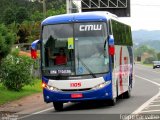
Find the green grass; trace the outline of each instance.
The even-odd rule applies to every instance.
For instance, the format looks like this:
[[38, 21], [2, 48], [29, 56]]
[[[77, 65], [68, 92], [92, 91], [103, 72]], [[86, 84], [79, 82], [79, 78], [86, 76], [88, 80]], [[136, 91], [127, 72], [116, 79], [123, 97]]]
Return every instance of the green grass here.
[[41, 80], [36, 79], [35, 81], [34, 79], [34, 85], [28, 85], [24, 87], [23, 88], [22, 90], [18, 92], [16, 91], [11, 91], [7, 89], [1, 84], [0, 85], [0, 105], [4, 104], [11, 101], [19, 99], [25, 96], [32, 95], [30, 94], [38, 93], [42, 91], [41, 84]]
[[154, 65], [152, 64], [146, 64], [142, 63], [143, 65], [152, 67]]

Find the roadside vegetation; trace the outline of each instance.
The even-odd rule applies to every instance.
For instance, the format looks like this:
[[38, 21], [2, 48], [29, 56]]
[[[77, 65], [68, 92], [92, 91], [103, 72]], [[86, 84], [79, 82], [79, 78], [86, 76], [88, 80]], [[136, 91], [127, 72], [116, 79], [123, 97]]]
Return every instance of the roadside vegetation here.
[[23, 90], [22, 89], [25, 85], [29, 85], [33, 84], [33, 82], [34, 76], [32, 76], [32, 72], [34, 69], [34, 59], [33, 61], [30, 57], [22, 55], [19, 55], [19, 50], [17, 49], [13, 51], [11, 51], [13, 52], [6, 57], [7, 58], [2, 59], [0, 67], [1, 67], [0, 72], [0, 78], [2, 85], [4, 85], [7, 89], [17, 91]]
[[25, 54], [21, 54], [26, 52], [21, 52], [20, 49], [16, 49], [12, 46], [17, 46], [17, 44], [25, 44], [23, 43], [31, 44], [31, 42], [35, 40], [40, 38], [40, 25], [43, 19], [49, 16], [51, 16], [66, 13], [66, 9], [65, 2], [62, 0], [56, 1], [50, 0], [46, 0], [46, 9], [47, 7], [45, 14], [43, 12], [43, 6], [42, 2], [39, 2], [39, 0], [34, 0], [34, 2], [32, 2], [28, 0], [1, 0], [0, 15], [0, 105], [8, 102], [14, 100], [18, 99], [25, 96], [30, 95], [34, 93], [41, 92], [41, 80], [38, 79], [34, 76], [33, 71], [39, 68], [37, 61], [31, 59], [29, 55], [27, 55], [31, 53]]
[[155, 49], [150, 47], [146, 45], [143, 45], [139, 46], [134, 46], [134, 57], [135, 61], [142, 62], [140, 63], [145, 64], [151, 66], [154, 60], [155, 61], [160, 61], [160, 52], [156, 51]]
[[9, 90], [0, 83], [0, 105], [7, 103], [11, 101], [13, 101], [29, 95], [33, 95], [31, 94], [42, 92], [41, 84], [41, 80], [37, 79], [35, 79], [34, 78], [33, 83], [32, 85], [28, 85], [24, 86], [22, 90], [21, 91], [17, 91]]

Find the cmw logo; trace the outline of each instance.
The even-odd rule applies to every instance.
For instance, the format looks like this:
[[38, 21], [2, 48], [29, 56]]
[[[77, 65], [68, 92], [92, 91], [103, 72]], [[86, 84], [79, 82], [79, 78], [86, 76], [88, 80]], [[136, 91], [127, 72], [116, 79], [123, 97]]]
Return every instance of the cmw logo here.
[[80, 25], [79, 30], [80, 31], [95, 31], [102, 30], [102, 25], [100, 24], [96, 24], [98, 25]]

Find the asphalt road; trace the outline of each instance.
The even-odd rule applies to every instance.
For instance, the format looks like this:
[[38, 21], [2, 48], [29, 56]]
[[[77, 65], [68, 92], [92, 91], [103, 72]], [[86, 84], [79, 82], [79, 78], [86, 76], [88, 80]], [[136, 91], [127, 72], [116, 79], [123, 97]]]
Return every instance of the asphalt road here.
[[64, 111], [60, 112], [56, 112], [53, 108], [49, 108], [43, 111], [40, 111], [32, 115], [27, 116], [24, 118], [20, 118], [23, 120], [111, 120], [122, 119], [123, 115], [136, 114], [141, 114], [145, 113], [154, 114], [160, 113], [160, 95], [159, 91], [160, 85], [160, 69], [152, 69], [152, 67], [144, 66], [139, 64], [135, 64], [135, 83], [134, 88], [132, 91], [132, 97], [128, 99], [118, 99], [118, 100], [115, 106], [109, 106], [108, 104], [100, 102], [86, 103], [68, 103], [64, 105]]

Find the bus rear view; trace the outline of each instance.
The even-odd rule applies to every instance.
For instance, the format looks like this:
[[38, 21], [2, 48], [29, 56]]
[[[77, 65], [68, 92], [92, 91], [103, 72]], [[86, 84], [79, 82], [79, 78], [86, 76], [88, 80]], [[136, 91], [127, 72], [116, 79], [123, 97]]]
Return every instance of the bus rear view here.
[[[42, 32], [40, 40], [32, 43], [32, 51], [35, 51], [36, 46], [39, 42], [41, 46], [41, 59], [42, 81], [43, 91], [44, 97], [44, 101], [48, 103], [53, 101], [54, 108], [59, 111], [63, 109], [63, 103], [70, 102], [76, 102], [92, 100], [110, 100], [112, 105], [116, 104], [116, 99], [118, 95], [124, 94], [124, 96], [129, 96], [131, 91], [132, 85], [132, 74], [133, 70], [132, 51], [132, 46], [124, 46], [127, 48], [124, 48], [125, 56], [121, 55], [122, 59], [123, 60], [119, 60], [120, 58], [119, 48], [114, 44], [114, 39], [112, 27], [111, 23], [111, 19], [107, 12], [89, 12], [85, 13], [77, 13], [65, 15], [61, 15], [50, 17], [46, 19], [42, 22]], [[122, 72], [125, 72], [125, 78], [121, 76]], [[128, 61], [124, 60], [124, 56]], [[117, 63], [120, 61], [122, 63]]]

